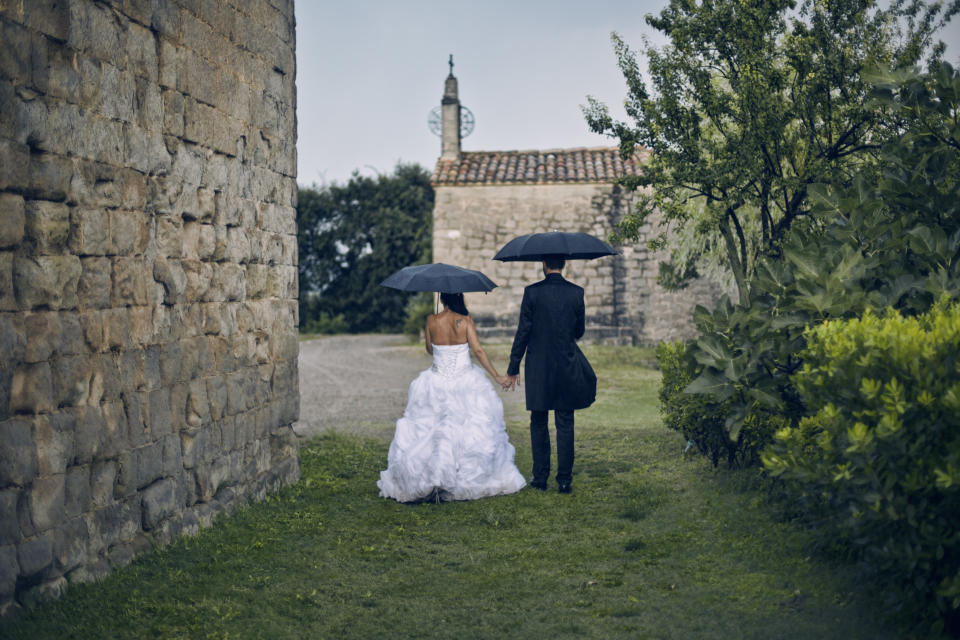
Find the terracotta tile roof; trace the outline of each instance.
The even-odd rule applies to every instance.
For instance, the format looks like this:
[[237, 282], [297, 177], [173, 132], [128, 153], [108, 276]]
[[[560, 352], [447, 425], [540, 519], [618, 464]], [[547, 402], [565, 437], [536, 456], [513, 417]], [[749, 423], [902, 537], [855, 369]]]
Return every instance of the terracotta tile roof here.
[[620, 157], [618, 148], [614, 147], [518, 151], [486, 151], [462, 152], [459, 161], [439, 160], [430, 181], [434, 186], [524, 184], [591, 183], [612, 182], [625, 175], [637, 175], [643, 158], [642, 152], [625, 161]]

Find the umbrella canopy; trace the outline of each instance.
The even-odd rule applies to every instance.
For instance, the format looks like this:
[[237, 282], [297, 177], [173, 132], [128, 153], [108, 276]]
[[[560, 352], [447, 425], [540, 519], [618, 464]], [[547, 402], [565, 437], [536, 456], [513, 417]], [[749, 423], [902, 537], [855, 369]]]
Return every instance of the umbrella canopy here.
[[481, 272], [441, 263], [428, 264], [404, 267], [384, 280], [380, 285], [410, 292], [425, 292], [458, 293], [482, 291], [487, 292], [498, 286]]
[[565, 232], [553, 231], [520, 236], [511, 240], [495, 255], [493, 259], [503, 261], [541, 261], [550, 255], [568, 260], [573, 259], [589, 259], [618, 254], [609, 244], [591, 235], [580, 232]]

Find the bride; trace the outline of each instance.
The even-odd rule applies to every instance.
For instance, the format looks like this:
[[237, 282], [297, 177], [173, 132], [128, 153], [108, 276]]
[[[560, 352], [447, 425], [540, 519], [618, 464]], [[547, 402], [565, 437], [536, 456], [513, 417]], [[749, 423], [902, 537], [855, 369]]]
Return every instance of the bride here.
[[[388, 468], [381, 472], [378, 484], [381, 497], [389, 497], [401, 502], [432, 500], [468, 500], [518, 492], [526, 483], [514, 463], [515, 450], [506, 433], [502, 403], [493, 386], [483, 373], [484, 368], [501, 387], [508, 383], [507, 377], [498, 375], [479, 342], [473, 321], [466, 309], [462, 293], [444, 294], [440, 297], [444, 310], [428, 318], [425, 331], [426, 349], [433, 357], [433, 365], [418, 376], [410, 385], [406, 410], [398, 421], [388, 455]], [[483, 369], [471, 363], [470, 350], [483, 365]]]

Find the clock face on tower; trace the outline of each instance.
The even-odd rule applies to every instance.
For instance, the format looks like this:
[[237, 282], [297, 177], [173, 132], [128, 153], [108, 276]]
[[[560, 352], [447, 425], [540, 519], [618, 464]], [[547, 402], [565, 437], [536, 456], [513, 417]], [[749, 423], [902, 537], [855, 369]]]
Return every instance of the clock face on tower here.
[[442, 107], [439, 106], [432, 109], [428, 117], [428, 127], [432, 133], [438, 136], [442, 136]]
[[[461, 138], [465, 138], [473, 132], [475, 125], [475, 120], [471, 111], [467, 108], [461, 105], [460, 108], [460, 132]], [[439, 106], [432, 109], [428, 117], [428, 125], [431, 132], [438, 136], [442, 136], [442, 107]]]

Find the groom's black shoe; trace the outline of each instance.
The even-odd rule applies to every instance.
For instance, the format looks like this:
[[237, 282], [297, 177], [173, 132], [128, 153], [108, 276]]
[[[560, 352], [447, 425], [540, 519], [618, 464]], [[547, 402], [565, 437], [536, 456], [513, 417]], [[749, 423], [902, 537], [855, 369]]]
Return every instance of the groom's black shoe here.
[[545, 481], [541, 481], [531, 480], [530, 483], [530, 487], [542, 491], [547, 491], [547, 485]]
[[561, 493], [568, 494], [572, 493], [572, 488], [570, 483], [558, 483], [558, 492]]

